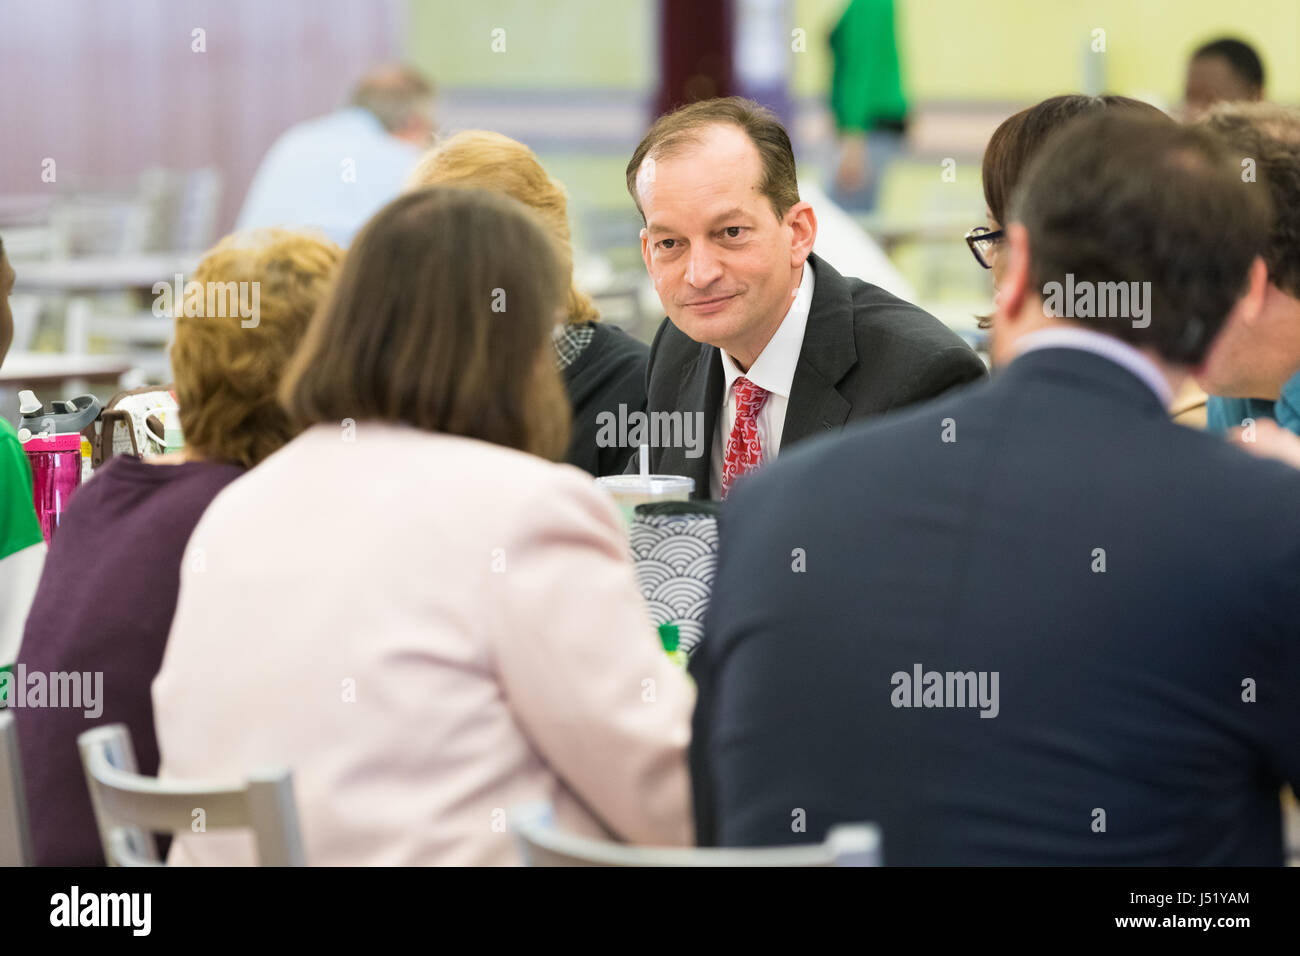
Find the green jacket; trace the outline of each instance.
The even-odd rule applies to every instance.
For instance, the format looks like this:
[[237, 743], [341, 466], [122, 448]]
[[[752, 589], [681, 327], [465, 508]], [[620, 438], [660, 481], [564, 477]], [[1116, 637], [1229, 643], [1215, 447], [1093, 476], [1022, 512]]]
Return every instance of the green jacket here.
[[839, 132], [866, 132], [881, 123], [900, 122], [906, 116], [907, 105], [902, 86], [895, 29], [894, 0], [853, 0], [829, 37], [834, 63], [831, 88], [831, 106]]

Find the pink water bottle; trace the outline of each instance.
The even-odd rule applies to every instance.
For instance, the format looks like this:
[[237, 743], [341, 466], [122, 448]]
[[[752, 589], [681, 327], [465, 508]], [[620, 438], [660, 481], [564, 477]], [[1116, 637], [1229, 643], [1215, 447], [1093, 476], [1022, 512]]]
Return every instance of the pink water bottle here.
[[59, 525], [63, 514], [72, 495], [81, 482], [82, 469], [81, 454], [81, 437], [78, 432], [47, 437], [34, 436], [24, 443], [33, 472], [34, 504], [42, 531], [47, 544]]
[[33, 475], [33, 493], [35, 509], [47, 544], [59, 526], [73, 493], [82, 481], [83, 467], [82, 430], [93, 424], [101, 409], [99, 401], [89, 394], [43, 407], [30, 390], [22, 390], [20, 394], [20, 411], [22, 415], [18, 435], [30, 462]]

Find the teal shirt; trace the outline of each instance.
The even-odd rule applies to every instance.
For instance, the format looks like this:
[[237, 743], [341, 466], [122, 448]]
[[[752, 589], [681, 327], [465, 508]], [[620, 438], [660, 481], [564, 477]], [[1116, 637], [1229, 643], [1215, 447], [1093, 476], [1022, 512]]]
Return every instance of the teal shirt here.
[[1300, 434], [1300, 371], [1285, 383], [1276, 402], [1263, 399], [1226, 398], [1211, 396], [1207, 402], [1207, 431], [1218, 434], [1225, 434], [1231, 428], [1240, 426], [1245, 419], [1271, 418], [1282, 427], [1296, 434]]

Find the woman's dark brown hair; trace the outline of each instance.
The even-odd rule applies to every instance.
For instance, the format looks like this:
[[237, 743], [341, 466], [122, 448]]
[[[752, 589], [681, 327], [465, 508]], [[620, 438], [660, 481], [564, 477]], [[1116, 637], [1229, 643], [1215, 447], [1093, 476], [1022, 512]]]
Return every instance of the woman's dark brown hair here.
[[291, 418], [302, 427], [347, 419], [405, 423], [427, 431], [465, 436], [559, 460], [567, 448], [570, 411], [550, 340], [568, 288], [546, 230], [525, 207], [511, 199], [476, 189], [435, 187], [407, 193], [381, 210], [358, 235], [344, 261], [334, 291], [316, 316], [282, 383], [280, 398]]
[[1032, 159], [1050, 135], [1073, 119], [1105, 110], [1120, 110], [1140, 116], [1167, 117], [1156, 107], [1141, 101], [1117, 95], [1089, 96], [1078, 93], [1052, 97], [1012, 115], [995, 130], [984, 153], [982, 169], [983, 190], [990, 216], [999, 226], [1006, 226], [1005, 214], [1010, 204], [1011, 195]]
[[[1089, 96], [1080, 94], [1067, 94], [1048, 98], [1011, 116], [996, 128], [985, 150], [982, 166], [982, 182], [989, 218], [1000, 228], [1007, 226], [1006, 217], [1013, 193], [1035, 155], [1052, 134], [1076, 118], [1106, 110], [1116, 110], [1144, 117], [1157, 117], [1173, 122], [1156, 107], [1138, 100], [1116, 95]], [[991, 328], [992, 315], [978, 316], [978, 326], [983, 329]]]

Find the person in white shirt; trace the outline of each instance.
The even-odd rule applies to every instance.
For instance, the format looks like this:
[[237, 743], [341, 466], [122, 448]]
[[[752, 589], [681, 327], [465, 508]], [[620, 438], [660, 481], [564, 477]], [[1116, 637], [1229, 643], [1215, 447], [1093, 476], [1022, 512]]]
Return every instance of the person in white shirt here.
[[344, 247], [364, 222], [398, 193], [433, 136], [433, 87], [416, 70], [401, 66], [382, 66], [367, 73], [358, 84], [347, 107], [325, 116], [299, 123], [280, 136], [266, 154], [250, 186], [236, 226], [240, 230], [269, 226], [317, 229]]

